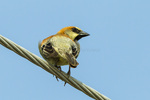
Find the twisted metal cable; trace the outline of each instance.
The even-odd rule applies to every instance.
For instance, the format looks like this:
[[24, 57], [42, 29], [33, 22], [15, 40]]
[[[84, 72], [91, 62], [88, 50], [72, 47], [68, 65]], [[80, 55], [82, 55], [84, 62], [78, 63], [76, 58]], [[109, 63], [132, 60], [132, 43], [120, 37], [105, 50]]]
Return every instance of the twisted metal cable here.
[[13, 51], [19, 55], [27, 59], [38, 66], [39, 66], [48, 72], [52, 74], [61, 79], [61, 80], [66, 82], [77, 89], [83, 92], [89, 96], [97, 100], [111, 100], [105, 96], [101, 94], [97, 91], [88, 86], [74, 78], [70, 76], [69, 78], [68, 75], [64, 72], [59, 70], [52, 65], [49, 64], [44, 60], [37, 56], [20, 46], [16, 44], [10, 40], [6, 38], [1, 35], [0, 36], [0, 44], [1, 44], [5, 47]]

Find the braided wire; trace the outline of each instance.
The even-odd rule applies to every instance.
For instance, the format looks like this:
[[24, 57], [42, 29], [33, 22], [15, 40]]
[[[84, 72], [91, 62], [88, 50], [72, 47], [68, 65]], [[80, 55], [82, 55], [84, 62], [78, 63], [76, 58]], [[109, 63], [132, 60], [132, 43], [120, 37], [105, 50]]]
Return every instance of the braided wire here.
[[1, 35], [0, 36], [0, 44], [1, 44], [5, 47], [13, 51], [19, 55], [27, 59], [38, 66], [39, 66], [48, 72], [54, 75], [62, 80], [66, 82], [77, 89], [83, 92], [89, 96], [97, 100], [111, 100], [105, 96], [101, 94], [97, 91], [88, 86], [74, 78], [70, 76], [69, 78], [68, 75], [64, 72], [59, 70], [52, 65], [49, 64], [44, 60], [32, 53], [20, 46], [16, 44], [10, 40], [6, 38]]

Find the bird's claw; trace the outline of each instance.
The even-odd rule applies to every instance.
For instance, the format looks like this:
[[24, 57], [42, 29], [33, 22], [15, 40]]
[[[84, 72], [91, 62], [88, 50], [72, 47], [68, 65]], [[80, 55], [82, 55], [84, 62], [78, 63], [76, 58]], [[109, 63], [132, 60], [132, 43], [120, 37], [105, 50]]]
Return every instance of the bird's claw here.
[[[60, 73], [62, 71], [61, 68], [61, 66], [59, 66], [55, 65], [55, 66], [59, 71], [60, 69]], [[57, 76], [56, 75], [56, 80], [59, 81]], [[53, 76], [54, 76], [54, 75], [53, 74]]]

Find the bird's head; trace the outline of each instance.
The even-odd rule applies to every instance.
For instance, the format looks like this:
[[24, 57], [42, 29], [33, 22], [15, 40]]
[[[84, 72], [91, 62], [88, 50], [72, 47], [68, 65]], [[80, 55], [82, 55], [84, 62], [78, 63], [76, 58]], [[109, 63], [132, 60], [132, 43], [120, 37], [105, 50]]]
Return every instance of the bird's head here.
[[77, 41], [83, 37], [88, 36], [89, 36], [89, 34], [81, 30], [80, 28], [72, 26], [70, 26], [68, 27], [63, 28], [56, 34], [64, 34], [68, 35], [71, 39], [75, 41], [76, 39]]

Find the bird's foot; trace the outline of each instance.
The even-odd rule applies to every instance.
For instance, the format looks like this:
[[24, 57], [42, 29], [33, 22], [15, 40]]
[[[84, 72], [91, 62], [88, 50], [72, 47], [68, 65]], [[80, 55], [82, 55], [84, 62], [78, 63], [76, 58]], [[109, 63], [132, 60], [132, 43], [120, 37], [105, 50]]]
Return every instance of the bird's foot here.
[[[59, 71], [60, 69], [60, 73], [62, 71], [61, 68], [61, 66], [59, 66], [55, 65], [55, 66]], [[57, 76], [56, 75], [56, 80], [59, 81]]]
[[[70, 69], [70, 65], [69, 68], [69, 69], [67, 73], [69, 79], [71, 73]], [[64, 84], [65, 87], [66, 83], [66, 81]]]

